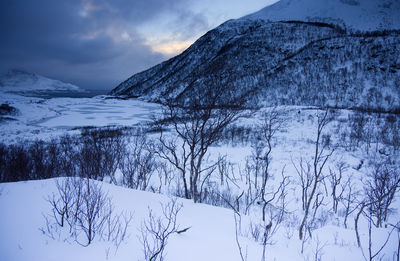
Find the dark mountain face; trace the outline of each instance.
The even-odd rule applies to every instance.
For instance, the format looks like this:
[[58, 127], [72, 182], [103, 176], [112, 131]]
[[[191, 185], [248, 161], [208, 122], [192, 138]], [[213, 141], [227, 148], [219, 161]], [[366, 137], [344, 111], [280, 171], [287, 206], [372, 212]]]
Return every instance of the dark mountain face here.
[[304, 105], [350, 107], [358, 107], [372, 109], [394, 110], [400, 108], [400, 31], [382, 31], [358, 33], [346, 31], [335, 25], [316, 22], [285, 21], [275, 22], [260, 20], [240, 19], [227, 22], [206, 34], [183, 53], [146, 71], [132, 76], [113, 90], [110, 94], [141, 97], [153, 101], [163, 101], [167, 99], [174, 99], [178, 101], [185, 101], [195, 93], [200, 93], [205, 87], [210, 88], [223, 89], [222, 102], [225, 96], [246, 97], [249, 105]]

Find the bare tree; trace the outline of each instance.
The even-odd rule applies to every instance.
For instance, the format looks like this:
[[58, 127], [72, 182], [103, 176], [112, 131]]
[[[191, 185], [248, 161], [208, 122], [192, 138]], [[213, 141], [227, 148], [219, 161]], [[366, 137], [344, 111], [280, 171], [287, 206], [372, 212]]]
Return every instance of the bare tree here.
[[[357, 214], [355, 220], [355, 228], [357, 240], [358, 245], [360, 249], [365, 260], [373, 261], [375, 258], [379, 257], [380, 254], [386, 246], [390, 239], [393, 232], [396, 228], [394, 225], [392, 228], [388, 233], [386, 239], [380, 246], [374, 248], [376, 249], [374, 252], [373, 240], [372, 242], [373, 237], [373, 233], [372, 218], [369, 212], [364, 212], [364, 209], [372, 204], [372, 202], [367, 203], [363, 202], [361, 204], [360, 210]], [[367, 219], [368, 225], [368, 243], [367, 256], [362, 245], [358, 231], [358, 221], [361, 214], [364, 214]], [[378, 259], [381, 260], [382, 258]]]
[[169, 102], [164, 111], [164, 119], [170, 122], [177, 139], [166, 139], [161, 128], [160, 143], [160, 156], [165, 159], [178, 169], [181, 175], [185, 191], [185, 198], [193, 198], [194, 202], [201, 201], [199, 187], [202, 174], [215, 167], [215, 163], [208, 166], [204, 165], [209, 148], [219, 140], [224, 128], [238, 118], [241, 111], [241, 100], [226, 100], [224, 104], [221, 104], [223, 89], [204, 88], [201, 93], [195, 93], [187, 102], [183, 103]]
[[187, 148], [187, 143], [184, 139], [181, 145], [178, 145], [178, 139], [174, 138], [167, 138], [163, 135], [163, 131], [161, 131], [158, 147], [154, 150], [157, 155], [171, 164], [180, 174], [184, 189], [184, 197], [190, 200], [191, 196], [189, 191], [188, 178], [188, 164], [190, 155]]
[[341, 184], [341, 190], [343, 191], [341, 200], [340, 201], [344, 208], [344, 219], [343, 223], [346, 229], [347, 229], [347, 222], [348, 218], [358, 207], [357, 197], [359, 196], [359, 192], [355, 187], [353, 180], [352, 182], [352, 177], [348, 177], [347, 181], [343, 184]]
[[141, 229], [141, 235], [140, 240], [143, 246], [144, 260], [149, 261], [160, 261], [164, 260], [165, 254], [165, 250], [170, 236], [175, 233], [182, 233], [188, 230], [188, 228], [179, 231], [179, 226], [177, 222], [177, 218], [179, 213], [182, 208], [182, 204], [178, 204], [176, 199], [172, 199], [168, 204], [162, 206], [162, 216], [155, 216], [152, 210], [149, 209], [148, 217], [144, 222]]
[[382, 227], [383, 222], [388, 220], [387, 219], [390, 212], [390, 206], [393, 200], [395, 195], [400, 187], [400, 177], [397, 172], [395, 168], [391, 168], [390, 160], [382, 163], [377, 162], [373, 163], [373, 167], [372, 172], [368, 175], [369, 179], [365, 185], [365, 189], [368, 202], [369, 211], [370, 215], [376, 219], [375, 226]]
[[[305, 194], [303, 195], [304, 199], [303, 206], [304, 210], [304, 214], [299, 228], [299, 239], [303, 241], [304, 230], [308, 220], [311, 208], [315, 204], [314, 201], [320, 185], [324, 179], [323, 170], [328, 160], [333, 153], [334, 149], [329, 152], [326, 152], [327, 148], [327, 144], [322, 143], [322, 138], [323, 130], [331, 120], [329, 116], [329, 112], [327, 109], [325, 112], [317, 115], [318, 122], [317, 123], [317, 136], [315, 141], [315, 145], [314, 156], [312, 162], [311, 169], [307, 168], [307, 182], [301, 186], [307, 186], [307, 188], [303, 187], [303, 191], [306, 190]], [[308, 171], [311, 171], [313, 175], [309, 175]], [[299, 170], [296, 171], [299, 173]]]
[[332, 205], [332, 209], [334, 213], [337, 213], [338, 209], [338, 205], [343, 195], [345, 186], [340, 186], [342, 182], [344, 172], [348, 169], [346, 168], [348, 168], [344, 162], [339, 162], [336, 166], [336, 171], [329, 168], [330, 173], [329, 175], [329, 179], [331, 187]]
[[241, 216], [239, 212], [234, 211], [235, 233], [235, 239], [239, 252], [240, 256], [242, 261], [247, 261], [247, 250], [245, 255], [243, 252], [242, 246], [239, 240], [239, 236], [241, 225]]
[[146, 190], [149, 184], [152, 175], [156, 167], [156, 163], [154, 154], [147, 139], [146, 134], [140, 131], [135, 133], [132, 139], [129, 140], [127, 147], [119, 165], [121, 171], [123, 175], [123, 184], [130, 188], [138, 189], [142, 190]]
[[266, 198], [267, 191], [266, 190], [267, 182], [272, 176], [270, 169], [272, 158], [273, 139], [274, 139], [277, 132], [282, 128], [285, 121], [282, 113], [275, 107], [264, 113], [263, 118], [263, 123], [260, 128], [261, 134], [258, 140], [259, 143], [255, 146], [256, 150], [255, 154], [258, 155], [257, 159], [262, 161], [262, 165], [261, 178], [262, 178], [260, 191], [261, 189], [261, 200], [263, 203], [262, 214], [262, 218], [265, 222], [265, 212], [268, 202]]

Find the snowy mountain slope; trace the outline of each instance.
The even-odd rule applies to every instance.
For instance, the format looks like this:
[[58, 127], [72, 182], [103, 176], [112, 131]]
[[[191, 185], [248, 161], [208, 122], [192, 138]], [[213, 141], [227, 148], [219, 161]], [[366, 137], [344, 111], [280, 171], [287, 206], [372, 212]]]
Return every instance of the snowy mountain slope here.
[[79, 87], [69, 83], [65, 83], [61, 81], [52, 79], [32, 73], [27, 72], [18, 70], [11, 70], [7, 72], [7, 73], [0, 77], [0, 91], [10, 93], [22, 94], [39, 93], [46, 93], [69, 92], [84, 92], [84, 90]]
[[257, 12], [244, 17], [243, 19], [261, 19], [274, 21], [289, 20], [312, 21], [335, 23], [344, 24], [348, 27], [353, 29], [364, 30], [393, 29], [400, 29], [400, 1], [396, 0], [318, 0], [282, 0]]
[[240, 19], [227, 22], [206, 34], [180, 55], [131, 77], [112, 90], [111, 94], [118, 95], [139, 96], [152, 101], [162, 101], [169, 98], [183, 100], [202, 90], [204, 86], [213, 87], [222, 86], [226, 94], [233, 94], [239, 97], [247, 97], [249, 104], [264, 104], [330, 106], [387, 110], [392, 111], [400, 107], [400, 33], [396, 31], [388, 31], [352, 33], [337, 25], [331, 24], [294, 21], [280, 22], [270, 22], [262, 20]]

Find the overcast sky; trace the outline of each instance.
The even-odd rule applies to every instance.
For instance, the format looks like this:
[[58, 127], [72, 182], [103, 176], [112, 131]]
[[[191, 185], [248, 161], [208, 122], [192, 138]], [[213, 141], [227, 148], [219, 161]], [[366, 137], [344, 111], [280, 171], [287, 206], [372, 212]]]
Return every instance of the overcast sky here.
[[228, 19], [240, 17], [258, 10], [277, 0], [115, 0], [0, 0], [0, 74], [12, 68], [20, 69], [69, 82], [84, 88], [99, 89], [111, 89], [128, 77], [152, 66], [183, 51], [200, 36]]

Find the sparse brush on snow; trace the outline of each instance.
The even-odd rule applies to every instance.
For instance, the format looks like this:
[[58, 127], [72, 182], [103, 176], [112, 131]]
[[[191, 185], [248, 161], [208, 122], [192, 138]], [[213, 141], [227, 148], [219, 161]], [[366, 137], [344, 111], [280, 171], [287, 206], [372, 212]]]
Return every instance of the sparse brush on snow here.
[[130, 236], [127, 233], [127, 229], [133, 217], [132, 214], [123, 212], [116, 213], [112, 200], [102, 188], [101, 184], [88, 178], [85, 179], [77, 177], [70, 177], [54, 181], [56, 184], [57, 191], [48, 198], [52, 214], [45, 215], [46, 225], [41, 229], [44, 234], [54, 239], [71, 241], [83, 246], [88, 246], [95, 240], [104, 240], [112, 243], [116, 248]]

